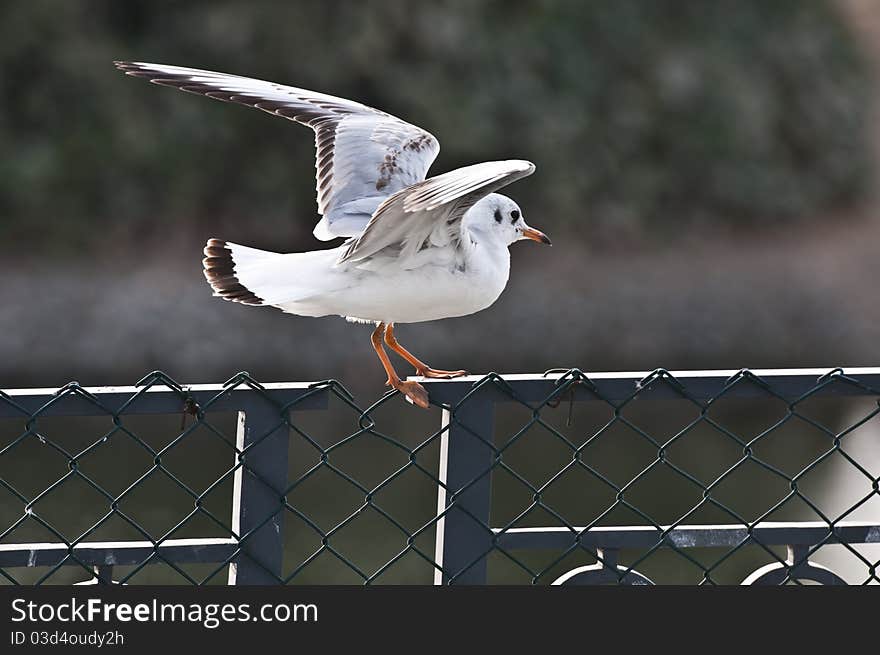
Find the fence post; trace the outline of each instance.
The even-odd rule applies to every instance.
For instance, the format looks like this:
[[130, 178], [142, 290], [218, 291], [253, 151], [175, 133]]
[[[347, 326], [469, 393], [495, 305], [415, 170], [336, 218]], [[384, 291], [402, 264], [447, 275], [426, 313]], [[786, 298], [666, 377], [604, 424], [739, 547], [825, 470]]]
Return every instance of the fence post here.
[[239, 467], [234, 475], [232, 518], [232, 530], [239, 536], [250, 534], [241, 544], [242, 553], [229, 565], [229, 585], [278, 585], [282, 574], [283, 546], [283, 512], [281, 498], [287, 484], [289, 445], [289, 427], [282, 419], [281, 409], [269, 402], [250, 401], [238, 415], [236, 446], [240, 451], [253, 444], [257, 444], [245, 453], [246, 467]]
[[[491, 499], [491, 467], [494, 460], [494, 403], [490, 389], [481, 388], [453, 413], [444, 409], [442, 418], [444, 430], [441, 436], [441, 444], [439, 478], [447, 487], [438, 486], [438, 514], [448, 512], [437, 522], [435, 560], [442, 570], [435, 569], [435, 584], [487, 584], [487, 564], [486, 553], [490, 549], [493, 535], [489, 524]], [[447, 489], [450, 494], [456, 494], [451, 503], [447, 503]]]

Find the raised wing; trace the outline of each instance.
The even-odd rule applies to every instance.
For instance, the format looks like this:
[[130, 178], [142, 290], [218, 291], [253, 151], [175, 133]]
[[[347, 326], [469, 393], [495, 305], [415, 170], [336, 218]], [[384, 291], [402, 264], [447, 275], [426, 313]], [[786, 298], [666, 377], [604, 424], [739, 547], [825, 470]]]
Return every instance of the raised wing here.
[[399, 260], [404, 261], [427, 245], [445, 245], [456, 240], [461, 231], [461, 220], [467, 210], [482, 197], [534, 172], [535, 165], [525, 160], [506, 160], [482, 163], [460, 168], [431, 178], [396, 193], [383, 202], [378, 208], [360, 237], [348, 247], [338, 262], [363, 260], [390, 246], [400, 246]]
[[314, 130], [317, 151], [316, 170], [318, 212], [324, 217], [314, 229], [315, 236], [322, 240], [359, 235], [383, 200], [394, 193], [423, 180], [439, 151], [439, 142], [430, 133], [383, 112], [352, 101], [293, 87], [244, 77], [175, 66], [135, 62], [115, 62], [116, 66], [128, 75], [145, 78], [151, 82], [218, 99], [254, 107], [308, 126]]

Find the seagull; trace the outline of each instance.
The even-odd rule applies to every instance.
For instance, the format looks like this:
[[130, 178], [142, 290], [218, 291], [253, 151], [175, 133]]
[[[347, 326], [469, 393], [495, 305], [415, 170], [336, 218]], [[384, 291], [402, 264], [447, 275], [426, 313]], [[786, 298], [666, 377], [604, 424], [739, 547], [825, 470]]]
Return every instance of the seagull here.
[[352, 321], [376, 325], [370, 339], [388, 378], [386, 383], [419, 407], [429, 407], [428, 393], [417, 381], [400, 379], [383, 346], [387, 346], [415, 368], [416, 375], [428, 378], [454, 378], [467, 372], [433, 369], [405, 349], [395, 338], [395, 325], [469, 315], [491, 306], [507, 285], [510, 265], [509, 245], [523, 238], [550, 245], [549, 237], [525, 223], [521, 208], [511, 199], [495, 191], [534, 172], [535, 164], [522, 160], [490, 161], [471, 165], [425, 179], [439, 151], [439, 142], [431, 133], [384, 112], [350, 100], [257, 79], [170, 65], [117, 61], [115, 66], [126, 74], [185, 91], [260, 109], [312, 128], [315, 133], [318, 222], [312, 233], [321, 242], [345, 237], [346, 242], [335, 248], [295, 253], [269, 252], [211, 237], [204, 248], [203, 271], [216, 296], [245, 305], [272, 306], [295, 315], [315, 317], [338, 315]]

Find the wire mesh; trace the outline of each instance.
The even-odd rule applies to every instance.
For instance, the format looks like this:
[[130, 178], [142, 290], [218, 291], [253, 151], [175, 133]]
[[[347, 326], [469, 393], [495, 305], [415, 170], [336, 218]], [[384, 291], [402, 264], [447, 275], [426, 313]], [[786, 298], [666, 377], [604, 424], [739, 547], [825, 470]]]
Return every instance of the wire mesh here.
[[[304, 385], [292, 396], [280, 396], [243, 372], [210, 392], [197, 393], [160, 372], [151, 373], [123, 395], [71, 384], [52, 392], [0, 393], [0, 530], [0, 580], [12, 584], [91, 582], [221, 584], [248, 569], [269, 583], [613, 583], [876, 583], [880, 543], [880, 434], [877, 374], [795, 372], [796, 388], [778, 378], [743, 370], [708, 386], [700, 375], [676, 375], [660, 369], [630, 383], [624, 374], [602, 378], [573, 369], [542, 376], [498, 376], [430, 384], [429, 391], [442, 416], [412, 408], [392, 391], [365, 408], [336, 380]], [[144, 416], [138, 404], [160, 389], [167, 401]]]

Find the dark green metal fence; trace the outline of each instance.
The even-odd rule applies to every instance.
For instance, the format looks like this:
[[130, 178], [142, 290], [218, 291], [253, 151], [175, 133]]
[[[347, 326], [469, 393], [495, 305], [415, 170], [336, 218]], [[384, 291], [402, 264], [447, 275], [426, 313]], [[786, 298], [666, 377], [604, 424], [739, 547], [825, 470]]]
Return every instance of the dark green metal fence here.
[[156, 371], [133, 387], [88, 389], [72, 383], [58, 390], [33, 389], [0, 391], [0, 580], [14, 584], [89, 582], [231, 584], [324, 583], [560, 583], [875, 583], [880, 549], [880, 369], [618, 373], [587, 374], [573, 368], [536, 375], [489, 376], [425, 382], [436, 410], [420, 411], [392, 392], [364, 408], [338, 382], [261, 384], [242, 373], [221, 385], [184, 386]]

